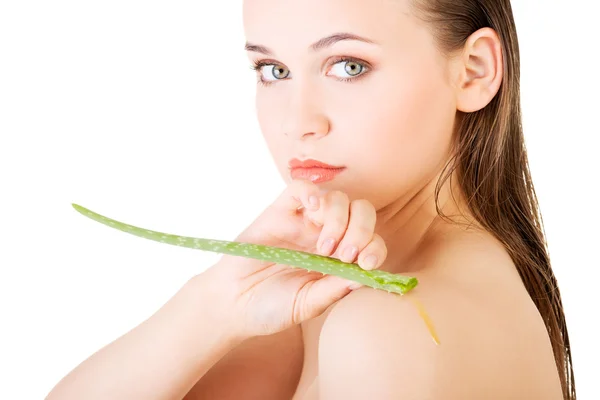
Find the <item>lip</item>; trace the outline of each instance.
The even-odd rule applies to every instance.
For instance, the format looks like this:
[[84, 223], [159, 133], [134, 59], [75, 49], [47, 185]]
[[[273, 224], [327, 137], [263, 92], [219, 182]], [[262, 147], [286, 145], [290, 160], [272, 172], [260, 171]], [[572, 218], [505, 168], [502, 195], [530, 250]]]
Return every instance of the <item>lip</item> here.
[[309, 180], [316, 184], [332, 180], [339, 174], [347, 168], [328, 164], [313, 159], [299, 160], [295, 158], [289, 161], [291, 179], [300, 179]]
[[320, 168], [316, 167], [312, 168], [299, 168], [292, 168], [290, 174], [293, 179], [297, 179], [308, 180], [316, 184], [333, 180], [335, 177], [345, 170], [345, 168]]
[[340, 169], [345, 167], [331, 165], [312, 159], [301, 160], [294, 158], [289, 161], [289, 165], [290, 169], [303, 168], [311, 168], [332, 169]]

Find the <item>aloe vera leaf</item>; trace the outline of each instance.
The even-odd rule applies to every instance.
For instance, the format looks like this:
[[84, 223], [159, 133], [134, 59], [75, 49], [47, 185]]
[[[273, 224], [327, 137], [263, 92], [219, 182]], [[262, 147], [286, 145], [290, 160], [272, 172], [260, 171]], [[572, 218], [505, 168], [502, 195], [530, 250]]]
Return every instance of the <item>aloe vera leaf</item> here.
[[360, 283], [373, 288], [402, 295], [414, 288], [418, 283], [417, 278], [376, 270], [364, 270], [357, 264], [346, 263], [334, 258], [293, 250], [271, 246], [239, 242], [182, 236], [164, 233], [129, 225], [101, 215], [79, 205], [72, 203], [73, 207], [83, 215], [110, 227], [144, 238], [173, 245], [195, 249], [256, 259], [290, 266], [337, 276]]

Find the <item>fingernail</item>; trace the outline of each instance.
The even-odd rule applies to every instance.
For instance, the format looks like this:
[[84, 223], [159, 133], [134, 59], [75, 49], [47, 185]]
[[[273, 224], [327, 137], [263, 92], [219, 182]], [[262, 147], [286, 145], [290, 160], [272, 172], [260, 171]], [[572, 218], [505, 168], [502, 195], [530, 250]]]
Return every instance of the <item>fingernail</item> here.
[[319, 208], [319, 201], [318, 197], [314, 196], [310, 196], [309, 198], [309, 202], [312, 207], [313, 210], [315, 210]]
[[377, 264], [378, 259], [377, 258], [375, 255], [368, 255], [364, 260], [364, 264], [366, 268], [371, 269], [375, 268], [375, 267]]
[[358, 282], [355, 282], [350, 285], [347, 287], [351, 290], [354, 290], [358, 289], [362, 287], [364, 287], [364, 285]]
[[358, 252], [358, 248], [356, 246], [353, 246], [346, 248], [343, 254], [343, 261], [346, 262], [351, 262], [355, 257]]
[[328, 239], [324, 241], [321, 247], [321, 250], [323, 254], [329, 254], [332, 252], [335, 242], [336, 241], [332, 238], [328, 238]]

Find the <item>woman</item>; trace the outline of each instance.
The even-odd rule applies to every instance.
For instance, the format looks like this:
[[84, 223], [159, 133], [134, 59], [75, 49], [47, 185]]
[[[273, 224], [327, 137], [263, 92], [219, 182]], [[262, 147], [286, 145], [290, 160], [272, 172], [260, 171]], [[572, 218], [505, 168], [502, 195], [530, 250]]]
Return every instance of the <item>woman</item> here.
[[[528, 166], [521, 125], [519, 90], [519, 49], [509, 0], [311, 0], [299, 1], [245, 0], [244, 17], [248, 54], [258, 75], [257, 110], [261, 128], [276, 165], [289, 187], [236, 240], [311, 251], [371, 268], [418, 277], [420, 285], [404, 298], [366, 287], [358, 288], [339, 278], [239, 257], [224, 256], [217, 264], [192, 279], [155, 315], [78, 366], [53, 389], [48, 398], [325, 399], [576, 399], [569, 341], [559, 290], [551, 268]], [[300, 163], [312, 157], [330, 165], [321, 169]], [[334, 239], [329, 248], [321, 248], [328, 238]]]

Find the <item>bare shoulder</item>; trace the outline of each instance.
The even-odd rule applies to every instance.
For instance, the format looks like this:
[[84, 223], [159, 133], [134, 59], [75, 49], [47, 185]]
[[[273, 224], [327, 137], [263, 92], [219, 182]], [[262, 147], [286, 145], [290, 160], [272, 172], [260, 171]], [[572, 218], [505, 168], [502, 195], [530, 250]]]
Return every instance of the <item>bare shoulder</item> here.
[[[322, 329], [319, 346], [319, 365], [320, 399], [327, 400], [337, 398], [422, 399], [561, 399], [561, 392], [550, 343], [540, 316], [522, 284], [510, 258], [499, 243], [486, 234], [455, 235], [432, 246], [421, 260], [429, 265], [409, 274], [419, 278], [419, 285], [409, 294], [402, 296], [368, 288], [359, 289], [338, 302], [327, 318]], [[434, 342], [425, 322], [415, 304], [415, 300], [428, 314], [439, 343]]]

